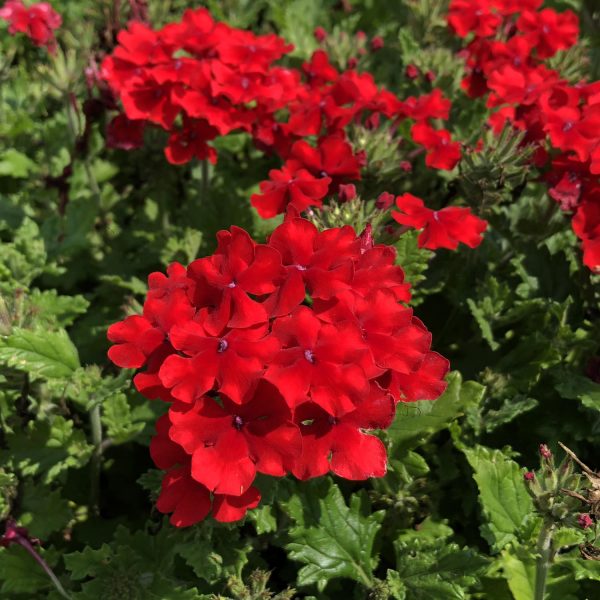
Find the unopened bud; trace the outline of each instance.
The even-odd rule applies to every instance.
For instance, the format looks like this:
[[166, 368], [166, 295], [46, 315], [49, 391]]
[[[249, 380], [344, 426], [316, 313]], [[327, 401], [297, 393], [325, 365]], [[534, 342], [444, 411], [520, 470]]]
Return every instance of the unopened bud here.
[[533, 481], [535, 478], [535, 474], [533, 471], [529, 471], [524, 474], [524, 480], [527, 481]]
[[338, 198], [340, 202], [347, 202], [353, 200], [356, 196], [356, 188], [354, 184], [340, 184], [338, 192]]
[[412, 64], [408, 64], [405, 70], [405, 75], [410, 79], [416, 79], [419, 75], [419, 69], [414, 65]]
[[326, 30], [322, 27], [319, 26], [314, 29], [313, 35], [317, 42], [321, 43], [327, 38], [327, 34]]
[[380, 210], [387, 210], [393, 205], [394, 201], [394, 195], [388, 192], [382, 192], [378, 197], [375, 202], [376, 207]]
[[375, 52], [383, 48], [384, 46], [384, 41], [382, 37], [380, 36], [377, 36], [373, 37], [370, 43], [372, 51]]
[[374, 241], [372, 233], [372, 227], [370, 223], [365, 226], [365, 228], [360, 235], [361, 249], [361, 254], [362, 254], [374, 247]]
[[548, 446], [545, 444], [540, 444], [539, 447], [539, 452], [542, 457], [546, 459], [548, 459], [552, 457], [552, 453]]
[[582, 513], [578, 515], [577, 521], [578, 525], [583, 529], [586, 529], [592, 526], [593, 526], [594, 522], [590, 514], [586, 513]]

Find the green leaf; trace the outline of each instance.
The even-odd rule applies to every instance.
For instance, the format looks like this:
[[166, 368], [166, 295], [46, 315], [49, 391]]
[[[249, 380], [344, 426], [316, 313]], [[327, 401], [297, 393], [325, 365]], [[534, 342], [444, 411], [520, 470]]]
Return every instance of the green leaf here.
[[427, 249], [418, 247], [417, 239], [420, 232], [414, 230], [410, 230], [402, 234], [395, 246], [397, 252], [396, 263], [401, 266], [405, 274], [406, 280], [413, 286], [412, 290], [413, 298], [412, 304], [418, 303], [421, 297], [420, 293], [421, 289], [418, 284], [425, 279], [425, 273], [434, 254], [433, 252]]
[[522, 548], [516, 549], [510, 548], [502, 552], [500, 562], [502, 566], [506, 580], [515, 600], [531, 600], [534, 596], [535, 587], [536, 565], [535, 557]]
[[23, 430], [5, 436], [10, 451], [5, 453], [0, 457], [0, 464], [7, 464], [13, 470], [25, 476], [35, 476], [42, 475], [42, 482], [48, 483], [54, 480], [65, 470], [71, 468], [79, 468], [86, 464], [90, 457], [94, 447], [89, 445], [82, 430], [74, 429], [74, 423], [56, 415], [50, 421], [30, 421]]
[[[8, 548], [0, 548], [0, 595], [4, 598], [14, 598], [14, 594], [33, 594], [42, 590], [50, 588], [53, 584], [41, 568], [29, 554], [21, 546], [13, 545]], [[48, 552], [40, 551], [47, 563], [53, 551]]]
[[290, 559], [305, 563], [298, 573], [298, 586], [316, 584], [321, 593], [330, 579], [341, 577], [350, 578], [369, 587], [373, 582], [373, 569], [378, 561], [373, 555], [373, 544], [384, 515], [382, 511], [365, 516], [364, 511], [364, 498], [358, 495], [352, 495], [349, 508], [346, 504], [339, 488], [327, 478], [314, 485], [305, 486], [301, 493], [295, 494], [286, 505], [287, 510], [295, 522], [289, 533], [292, 542], [286, 545]]
[[517, 540], [517, 533], [528, 517], [533, 514], [533, 504], [523, 482], [522, 469], [517, 463], [507, 457], [499, 450], [494, 450], [479, 446], [472, 448], [461, 448], [474, 472], [473, 476], [479, 489], [479, 500], [487, 523], [481, 527], [482, 534], [494, 552], [500, 552], [509, 542]]
[[57, 295], [56, 290], [47, 290], [41, 291], [35, 288], [28, 296], [28, 301], [35, 312], [36, 318], [51, 323], [55, 323], [62, 328], [71, 325], [78, 316], [85, 313], [89, 307], [89, 303], [82, 295], [70, 296]]
[[73, 514], [68, 502], [63, 498], [58, 490], [52, 491], [45, 486], [35, 485], [31, 481], [27, 481], [23, 489], [22, 512], [19, 519], [20, 524], [28, 528], [30, 534], [35, 537], [44, 540], [51, 534], [64, 528], [72, 518]]
[[4, 363], [6, 366], [27, 372], [32, 379], [43, 378], [61, 378], [70, 376], [80, 365], [77, 350], [71, 341], [67, 333], [62, 329], [54, 332], [41, 330], [27, 330], [19, 328], [13, 328], [11, 335], [0, 337], [0, 363]]
[[133, 439], [137, 436], [145, 429], [145, 422], [136, 422], [132, 414], [126, 395], [122, 393], [117, 393], [107, 398], [102, 405], [102, 423], [106, 426], [108, 437], [116, 444], [123, 444]]
[[66, 567], [70, 572], [70, 578], [73, 580], [81, 580], [90, 577], [95, 577], [98, 573], [99, 568], [109, 563], [112, 558], [112, 550], [107, 544], [103, 544], [99, 549], [94, 549], [90, 547], [85, 547], [82, 551], [65, 554], [63, 557]]
[[486, 389], [476, 382], [470, 381], [463, 383], [459, 372], [452, 372], [448, 377], [448, 388], [440, 398], [434, 401], [425, 400], [407, 403], [399, 403], [395, 420], [387, 432], [395, 447], [413, 447], [418, 445], [435, 433], [443, 429], [465, 413], [468, 408], [477, 405], [481, 400]]
[[394, 545], [396, 557], [396, 571], [388, 571], [388, 577], [392, 590], [396, 590], [394, 597], [409, 600], [463, 600], [469, 596], [467, 590], [477, 584], [477, 577], [488, 564], [487, 560], [470, 549], [461, 549], [457, 544], [450, 541], [452, 530], [443, 523], [436, 523], [428, 519], [415, 530], [410, 530], [403, 533], [395, 540]]
[[30, 172], [36, 170], [36, 164], [24, 154], [14, 149], [10, 148], [0, 153], [0, 177], [5, 176], [16, 178], [26, 178]]
[[585, 407], [596, 411], [600, 411], [600, 385], [594, 382], [588, 378], [578, 374], [564, 371], [556, 374], [556, 382], [555, 387], [562, 397], [568, 399], [578, 399]]

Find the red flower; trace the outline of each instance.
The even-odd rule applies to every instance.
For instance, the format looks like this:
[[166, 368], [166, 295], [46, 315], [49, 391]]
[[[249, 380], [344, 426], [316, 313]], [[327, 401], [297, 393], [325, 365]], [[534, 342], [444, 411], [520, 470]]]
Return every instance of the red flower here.
[[358, 248], [356, 234], [351, 228], [331, 229], [320, 233], [315, 226], [305, 219], [295, 218], [286, 221], [275, 230], [269, 240], [269, 245], [279, 251], [285, 270], [285, 274], [277, 290], [265, 303], [272, 316], [279, 316], [288, 314], [304, 300], [307, 293], [313, 298], [330, 299], [333, 295], [350, 288], [353, 272], [353, 257]]
[[424, 146], [427, 151], [425, 162], [428, 167], [436, 168], [444, 170], [450, 170], [454, 168], [461, 158], [461, 150], [459, 142], [452, 142], [450, 133], [446, 130], [435, 130], [424, 121], [419, 122], [412, 126], [411, 131], [412, 138], [415, 142]]
[[280, 171], [274, 169], [269, 172], [269, 181], [260, 182], [261, 194], [252, 194], [251, 203], [258, 211], [261, 217], [270, 218], [291, 209], [298, 214], [304, 211], [311, 206], [322, 207], [322, 199], [326, 196], [331, 181], [330, 177], [315, 177], [308, 171], [304, 169], [293, 169], [293, 165], [289, 166], [285, 164]]
[[174, 262], [165, 274], [151, 273], [143, 316], [131, 317], [111, 327], [108, 337], [117, 344], [108, 352], [112, 360], [127, 367], [146, 367], [134, 377], [135, 386], [143, 395], [172, 403], [169, 413], [157, 420], [157, 435], [151, 440], [150, 453], [157, 467], [166, 471], [157, 509], [172, 514], [171, 523], [185, 527], [211, 514], [220, 521], [238, 520], [259, 501], [259, 492], [251, 486], [257, 472], [277, 477], [293, 471], [301, 479], [330, 471], [352, 480], [384, 475], [386, 466], [385, 448], [377, 438], [364, 431], [390, 425], [395, 402], [437, 397], [444, 389], [448, 362], [430, 350], [431, 335], [404, 305], [410, 298], [402, 269], [395, 265], [395, 249], [374, 243], [370, 226], [360, 236], [349, 226], [321, 231], [305, 219], [289, 218], [275, 230], [265, 245], [256, 244], [247, 233], [236, 227], [218, 234], [218, 249], [212, 256], [195, 261], [187, 268]]
[[131, 120], [124, 114], [119, 114], [108, 123], [106, 131], [106, 147], [127, 150], [136, 149], [142, 147], [144, 139], [144, 133], [146, 125], [146, 121], [142, 120]]
[[281, 257], [273, 248], [256, 244], [244, 230], [233, 226], [230, 232], [222, 231], [218, 233], [218, 249], [212, 257], [199, 259], [193, 262], [188, 268], [188, 276], [197, 282], [194, 299], [195, 304], [210, 307], [203, 326], [213, 335], [217, 335], [226, 327], [244, 328], [267, 322], [267, 312], [262, 304], [253, 299], [250, 295], [262, 295], [272, 293], [276, 288], [275, 281], [282, 275]]
[[407, 193], [396, 198], [396, 205], [402, 212], [393, 211], [392, 216], [398, 223], [410, 227], [423, 230], [418, 239], [418, 246], [431, 249], [445, 248], [455, 250], [460, 242], [472, 248], [478, 246], [482, 240], [482, 234], [487, 227], [487, 222], [473, 215], [469, 208], [449, 207], [436, 211], [427, 208], [421, 199]]
[[172, 134], [169, 138], [168, 145], [165, 151], [165, 155], [168, 161], [172, 164], [184, 164], [195, 158], [199, 160], [208, 160], [215, 165], [217, 158], [215, 149], [207, 144], [206, 142], [215, 138], [218, 134], [218, 130], [203, 119], [198, 120], [184, 119], [183, 129]]
[[303, 451], [301, 457], [295, 463], [293, 474], [300, 479], [304, 480], [324, 475], [330, 471], [339, 476], [352, 480], [362, 480], [371, 477], [381, 477], [385, 475], [387, 460], [385, 446], [377, 437], [364, 433], [365, 430], [386, 429], [394, 418], [394, 403], [392, 397], [381, 389], [377, 384], [372, 384], [369, 393], [356, 409], [340, 416], [333, 416], [312, 403], [304, 403], [295, 410], [295, 418], [303, 437]]
[[[161, 513], [172, 513], [170, 520], [171, 524], [177, 527], [188, 527], [204, 519], [211, 511], [211, 495], [207, 488], [193, 479], [191, 475], [189, 466], [173, 468], [164, 475], [160, 493], [156, 506]], [[260, 501], [260, 493], [255, 487], [251, 487], [242, 494], [237, 496], [214, 494], [212, 502], [212, 515], [218, 522], [230, 522], [242, 519], [247, 511], [256, 507]]]
[[296, 142], [293, 146], [291, 152], [291, 158], [299, 168], [305, 168], [316, 177], [331, 177], [330, 192], [335, 193], [341, 183], [360, 179], [360, 165], [349, 144], [339, 137], [326, 137], [318, 142], [316, 149], [303, 140]]
[[108, 354], [109, 359], [117, 365], [123, 368], [138, 368], [144, 365], [147, 359], [164, 341], [164, 334], [159, 328], [155, 327], [144, 317], [134, 315], [127, 318], [123, 321], [110, 326], [107, 333], [108, 339], [116, 344], [109, 349]]
[[282, 348], [271, 362], [264, 377], [280, 390], [291, 408], [295, 407], [309, 399], [331, 414], [341, 414], [353, 409], [368, 388], [368, 381], [362, 366], [358, 366], [368, 353], [368, 349], [363, 340], [357, 326], [350, 322], [344, 322], [333, 324], [322, 323], [307, 307], [300, 306], [291, 315], [276, 320], [273, 327], [273, 332], [280, 340]]
[[492, 11], [492, 3], [488, 0], [452, 0], [449, 7], [448, 22], [457, 35], [461, 37], [466, 37], [469, 33], [473, 32], [479, 37], [489, 37], [495, 34], [502, 21], [501, 16]]
[[266, 366], [280, 348], [277, 339], [267, 334], [266, 325], [247, 329], [224, 330], [219, 336], [208, 335], [200, 323], [191, 321], [185, 324], [173, 327], [170, 333], [170, 342], [180, 354], [173, 354], [165, 359], [159, 373], [159, 378], [164, 386], [171, 389], [172, 397], [190, 404], [214, 388], [238, 404], [242, 402], [244, 397], [264, 372]]
[[593, 271], [597, 272], [600, 271], [600, 203], [598, 200], [598, 193], [585, 199], [580, 205], [573, 219], [572, 223], [573, 229], [577, 236], [583, 241], [584, 259], [584, 264]]
[[242, 405], [233, 404], [227, 397], [221, 396], [222, 406], [208, 396], [197, 400], [193, 406], [174, 405], [169, 413], [172, 424], [169, 434], [170, 438], [192, 456], [191, 463], [191, 476], [215, 493], [239, 496], [248, 490], [257, 471], [274, 476], [282, 476], [289, 471], [301, 450], [301, 440], [298, 428], [291, 420], [291, 414], [277, 389], [263, 381], [251, 397], [247, 398]]
[[557, 51], [567, 49], [574, 45], [577, 41], [579, 33], [579, 20], [576, 14], [569, 10], [562, 13], [558, 13], [552, 9], [544, 9], [538, 12], [528, 10], [521, 13], [516, 25], [530, 40], [531, 45], [535, 48], [538, 57], [542, 59], [552, 57]]
[[0, 10], [0, 19], [7, 21], [9, 25], [9, 32], [12, 36], [16, 33], [24, 33], [33, 41], [36, 46], [44, 46], [53, 54], [56, 50], [56, 43], [53, 32], [62, 24], [62, 17], [46, 2], [36, 3], [26, 7], [20, 0], [8, 0]]

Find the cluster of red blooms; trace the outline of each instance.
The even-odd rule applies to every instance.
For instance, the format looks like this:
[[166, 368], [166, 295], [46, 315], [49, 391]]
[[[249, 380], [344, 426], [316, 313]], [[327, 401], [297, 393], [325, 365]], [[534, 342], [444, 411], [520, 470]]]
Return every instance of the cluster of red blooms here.
[[170, 409], [159, 421], [150, 450], [157, 467], [166, 470], [157, 507], [177, 526], [191, 525], [210, 514], [220, 521], [235, 521], [260, 502], [260, 492], [252, 485], [257, 473], [280, 477], [290, 473], [302, 480], [332, 473], [354, 481], [386, 474], [386, 452], [383, 443], [368, 431], [388, 428], [394, 416], [396, 403], [436, 398], [444, 391], [448, 362], [431, 349], [431, 334], [406, 305], [411, 296], [401, 268], [394, 265], [395, 249], [374, 243], [369, 228], [359, 237], [350, 226], [320, 231], [304, 218], [289, 218], [272, 233], [266, 244], [256, 244], [244, 230], [236, 227], [219, 233], [216, 254], [196, 260], [186, 268], [175, 262], [166, 273], [152, 273], [149, 278], [149, 290], [141, 316], [131, 316], [109, 328], [109, 358], [119, 367], [142, 369], [134, 378], [135, 387], [146, 397], [170, 402]]
[[[438, 89], [427, 95], [402, 101], [389, 91], [378, 87], [369, 73], [360, 73], [352, 68], [340, 73], [330, 62], [325, 50], [317, 50], [301, 69], [287, 68], [273, 64], [293, 48], [275, 34], [259, 35], [214, 21], [206, 9], [186, 10], [180, 23], [169, 24], [157, 32], [137, 21], [119, 34], [119, 46], [103, 63], [103, 76], [122, 103], [125, 112], [109, 125], [109, 139], [113, 146], [129, 148], [141, 145], [144, 125], [152, 122], [171, 133], [165, 153], [170, 162], [180, 164], [195, 159], [216, 161], [216, 151], [208, 142], [234, 130], [247, 131], [260, 149], [278, 154], [285, 162], [280, 170], [274, 170], [252, 201], [263, 217], [270, 217], [289, 209], [296, 215], [310, 206], [320, 206], [324, 197], [337, 192], [340, 184], [359, 180], [368, 157], [354, 152], [346, 137], [345, 126], [358, 121], [376, 128], [383, 117], [396, 123], [407, 118], [413, 119], [412, 136], [415, 143], [425, 148], [427, 166], [451, 170], [461, 158], [460, 144], [452, 141], [449, 130], [433, 128], [431, 120], [448, 119], [451, 104]], [[315, 136], [316, 146], [308, 143], [305, 138]]]
[[565, 211], [573, 212], [573, 229], [583, 243], [584, 263], [594, 271], [600, 271], [600, 188], [597, 177], [600, 173], [600, 82], [570, 84], [543, 62], [560, 51], [569, 49], [577, 43], [579, 30], [578, 17], [570, 10], [560, 13], [548, 8], [540, 9], [543, 0], [451, 0], [447, 22], [459, 37], [474, 36], [464, 51], [468, 73], [463, 82], [463, 88], [470, 97], [487, 96], [487, 105], [493, 112], [489, 122], [496, 131], [500, 130], [507, 121], [517, 128], [526, 132], [525, 142], [536, 144], [538, 149], [534, 157], [536, 167], [548, 168], [545, 177], [550, 187], [549, 193]]
[[13, 35], [17, 33], [24, 33], [38, 46], [45, 46], [49, 52], [54, 53], [56, 49], [56, 41], [54, 35], [54, 30], [61, 26], [62, 20], [60, 15], [46, 2], [37, 3], [26, 7], [21, 0], [8, 0], [0, 10], [0, 19], [7, 21], [9, 25], [9, 33]]

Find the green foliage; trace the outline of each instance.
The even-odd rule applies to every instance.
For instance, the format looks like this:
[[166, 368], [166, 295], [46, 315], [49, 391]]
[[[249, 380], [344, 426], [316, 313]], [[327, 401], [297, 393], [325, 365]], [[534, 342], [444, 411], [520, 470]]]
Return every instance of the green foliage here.
[[[0, 25], [0, 522], [12, 517], [43, 543], [40, 552], [73, 600], [288, 600], [292, 599], [529, 600], [534, 594], [541, 520], [523, 483], [523, 472], [538, 464], [537, 444], [564, 442], [592, 467], [600, 470], [599, 279], [582, 266], [580, 248], [569, 222], [530, 163], [532, 148], [523, 144], [524, 134], [506, 129], [498, 136], [488, 129], [486, 101], [467, 98], [460, 86], [465, 71], [457, 40], [446, 27], [446, 0], [325, 0], [211, 0], [201, 3], [177, 0], [147, 3], [153, 26], [178, 20], [186, 8], [207, 5], [217, 19], [262, 33], [277, 32], [295, 47], [282, 64], [300, 66], [319, 46], [312, 32], [319, 25], [329, 32], [325, 46], [336, 65], [346, 65], [359, 49], [358, 30], [368, 35], [357, 68], [403, 99], [439, 88], [453, 103], [447, 127], [464, 145], [463, 159], [452, 172], [430, 170], [410, 139], [410, 122], [352, 123], [347, 136], [368, 158], [355, 202], [337, 203], [313, 218], [323, 227], [349, 223], [361, 230], [371, 222], [378, 242], [392, 244], [411, 288], [413, 313], [432, 333], [432, 348], [451, 361], [447, 390], [440, 399], [398, 404], [392, 428], [380, 435], [389, 452], [388, 474], [379, 480], [348, 482], [328, 476], [309, 482], [261, 480], [262, 504], [239, 523], [220, 524], [210, 519], [179, 531], [154, 510], [163, 472], [152, 468], [147, 446], [167, 403], [144, 400], [131, 384], [132, 370], [116, 371], [107, 359], [107, 327], [121, 318], [141, 312], [148, 274], [176, 261], [186, 264], [215, 250], [215, 233], [235, 223], [263, 241], [280, 220], [262, 221], [247, 200], [280, 160], [259, 151], [244, 131], [214, 141], [220, 160], [206, 172], [197, 161], [177, 168], [164, 160], [165, 132], [147, 130], [144, 147], [131, 152], [106, 148], [105, 126], [114, 113], [108, 110], [86, 125], [84, 102], [99, 95], [86, 86], [85, 70], [114, 44], [116, 32], [132, 17], [132, 3], [52, 1], [64, 21], [55, 58]], [[374, 200], [381, 192], [418, 194], [432, 209], [464, 203], [490, 222], [481, 247], [453, 252], [418, 248], [419, 231], [400, 231], [388, 212], [374, 210]], [[600, 561], [582, 558], [600, 554], [594, 530], [577, 526], [577, 515], [593, 508], [572, 497], [572, 510], [554, 531], [555, 558], [549, 569], [546, 600], [575, 600], [600, 597]], [[584, 43], [550, 59], [568, 81], [595, 80], [599, 75], [600, 10], [593, 0], [555, 0], [544, 4], [580, 11]], [[39, 565], [18, 543], [0, 549], [0, 597], [17, 600], [56, 600], [61, 597]], [[367, 40], [381, 34], [386, 46], [372, 53]], [[411, 63], [423, 74], [412, 80], [404, 74]], [[409, 173], [398, 166], [405, 159], [413, 168]], [[434, 72], [433, 84], [423, 75]]]
[[501, 451], [478, 446], [473, 448], [464, 448], [463, 451], [473, 471], [473, 475], [479, 490], [479, 498], [486, 521], [481, 528], [482, 535], [490, 545], [494, 553], [501, 550], [509, 543], [515, 540], [519, 529], [527, 523], [527, 518], [533, 513], [533, 505], [523, 483], [523, 476], [521, 468]]
[[353, 495], [348, 507], [338, 487], [327, 480], [323, 480], [296, 494], [286, 505], [286, 510], [290, 515], [294, 523], [288, 533], [292, 541], [285, 546], [291, 559], [306, 564], [298, 572], [298, 585], [303, 586], [315, 583], [320, 591], [324, 590], [329, 580], [338, 577], [345, 577], [353, 579], [368, 587], [373, 584], [373, 570], [378, 560], [373, 556], [373, 545], [383, 517], [383, 512], [375, 512], [369, 515], [364, 495]]

